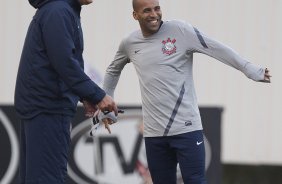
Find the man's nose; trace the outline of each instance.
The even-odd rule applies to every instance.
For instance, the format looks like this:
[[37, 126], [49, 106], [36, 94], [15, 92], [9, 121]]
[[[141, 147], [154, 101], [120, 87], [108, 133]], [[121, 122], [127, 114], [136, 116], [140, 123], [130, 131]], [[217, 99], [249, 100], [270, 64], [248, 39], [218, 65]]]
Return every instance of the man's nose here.
[[151, 17], [157, 17], [158, 15], [158, 13], [154, 10], [152, 10], [150, 14]]

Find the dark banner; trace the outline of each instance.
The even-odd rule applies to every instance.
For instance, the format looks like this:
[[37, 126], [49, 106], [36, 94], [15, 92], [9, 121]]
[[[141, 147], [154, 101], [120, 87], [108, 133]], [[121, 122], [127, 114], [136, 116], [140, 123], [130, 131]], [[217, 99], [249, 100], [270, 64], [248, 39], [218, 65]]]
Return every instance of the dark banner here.
[[[143, 130], [142, 122], [141, 107], [133, 106], [123, 106], [125, 113], [119, 116], [119, 122], [111, 126], [112, 134], [108, 134], [106, 129], [102, 126], [97, 129], [94, 137], [89, 136], [91, 125], [91, 119], [84, 118], [83, 108], [79, 107], [76, 115], [73, 120], [71, 152], [68, 167], [68, 175], [67, 184], [132, 184], [150, 184], [150, 175], [147, 167], [144, 143], [142, 134]], [[18, 180], [19, 148], [19, 131], [20, 123], [17, 117], [13, 106], [0, 106], [0, 184], [16, 184]], [[202, 107], [200, 110], [204, 128], [206, 152], [206, 168], [208, 184], [220, 184], [222, 176], [222, 166], [220, 160], [220, 141], [221, 118], [222, 108], [206, 108]], [[178, 171], [178, 183], [181, 184], [181, 175]]]

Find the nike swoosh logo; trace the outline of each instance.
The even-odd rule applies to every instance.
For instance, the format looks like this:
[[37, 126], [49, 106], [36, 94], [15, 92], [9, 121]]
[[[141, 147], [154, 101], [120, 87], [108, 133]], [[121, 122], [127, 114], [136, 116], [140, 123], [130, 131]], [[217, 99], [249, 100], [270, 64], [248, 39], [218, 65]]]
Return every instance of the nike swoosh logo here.
[[197, 144], [198, 146], [203, 143], [203, 141], [199, 142], [197, 140]]
[[133, 52], [135, 52], [136, 55], [140, 50], [137, 50]]

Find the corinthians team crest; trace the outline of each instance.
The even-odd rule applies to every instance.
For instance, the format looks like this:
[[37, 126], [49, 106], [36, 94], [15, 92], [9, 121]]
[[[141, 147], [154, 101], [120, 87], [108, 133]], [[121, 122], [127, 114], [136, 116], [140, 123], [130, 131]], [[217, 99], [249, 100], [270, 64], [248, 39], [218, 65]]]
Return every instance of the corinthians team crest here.
[[163, 53], [163, 54], [170, 55], [174, 53], [176, 53], [176, 47], [175, 45], [176, 39], [172, 39], [172, 41], [169, 37], [167, 40], [164, 40], [162, 41], [163, 45], [162, 49]]

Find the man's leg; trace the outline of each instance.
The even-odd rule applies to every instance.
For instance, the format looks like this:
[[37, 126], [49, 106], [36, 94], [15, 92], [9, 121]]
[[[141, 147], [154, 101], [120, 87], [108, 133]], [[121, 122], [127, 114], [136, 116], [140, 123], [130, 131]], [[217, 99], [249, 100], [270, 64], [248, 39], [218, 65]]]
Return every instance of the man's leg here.
[[206, 184], [205, 175], [205, 149], [204, 145], [203, 132], [201, 131], [194, 131], [192, 132], [191, 132], [174, 136], [170, 144], [173, 147], [177, 150], [177, 159], [178, 159], [181, 172], [183, 180], [185, 184]]
[[167, 139], [169, 137], [145, 137], [145, 142], [147, 158], [148, 165], [152, 180], [154, 184], [176, 184], [176, 169], [177, 163], [176, 154], [174, 150], [170, 149]]
[[39, 115], [31, 119], [24, 121], [25, 134], [26, 142], [26, 175], [25, 179], [27, 184], [36, 183], [44, 184], [48, 184], [52, 183], [61, 184], [65, 183], [65, 178], [67, 174], [67, 166], [68, 156], [70, 144], [70, 122], [71, 118], [67, 116], [62, 115], [46, 114], [39, 114]]

